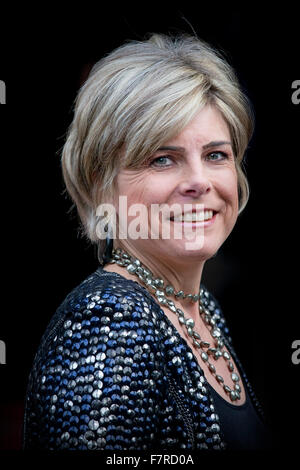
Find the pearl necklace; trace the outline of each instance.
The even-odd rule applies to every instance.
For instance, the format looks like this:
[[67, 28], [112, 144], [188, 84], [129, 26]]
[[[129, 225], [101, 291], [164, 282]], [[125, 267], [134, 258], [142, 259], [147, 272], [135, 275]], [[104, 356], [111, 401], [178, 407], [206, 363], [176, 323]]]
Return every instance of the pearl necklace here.
[[[155, 278], [153, 274], [149, 269], [142, 265], [138, 259], [131, 256], [123, 250], [119, 248], [112, 251], [112, 255], [110, 263], [115, 263], [127, 269], [128, 273], [136, 275], [144, 284], [149, 291], [153, 290], [158, 302], [168, 308], [177, 315], [180, 324], [186, 328], [188, 336], [192, 339], [194, 346], [201, 350], [201, 358], [207, 365], [209, 370], [219, 384], [220, 384], [233, 402], [240, 399], [241, 388], [239, 384], [240, 378], [234, 369], [230, 354], [224, 349], [224, 342], [221, 331], [216, 325], [216, 323], [208, 309], [201, 304], [200, 291], [197, 295], [190, 294], [186, 294], [181, 290], [176, 293], [174, 289], [171, 285], [164, 286], [164, 281], [159, 278]], [[178, 299], [187, 299], [193, 302], [199, 301], [199, 313], [210, 330], [210, 333], [214, 342], [214, 347], [208, 342], [202, 340], [200, 336], [194, 329], [195, 324], [193, 319], [185, 317], [184, 313], [181, 309], [177, 308], [172, 300], [166, 298], [166, 296], [173, 296]], [[228, 368], [231, 374], [233, 389], [224, 383], [224, 378], [218, 374], [214, 365], [209, 361], [211, 355], [216, 361], [222, 356], [228, 363]]]

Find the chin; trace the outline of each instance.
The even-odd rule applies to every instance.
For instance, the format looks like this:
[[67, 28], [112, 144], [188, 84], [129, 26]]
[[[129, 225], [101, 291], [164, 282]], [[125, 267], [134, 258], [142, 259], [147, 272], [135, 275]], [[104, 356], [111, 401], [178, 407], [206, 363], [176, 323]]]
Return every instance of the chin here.
[[167, 253], [172, 253], [172, 256], [175, 256], [177, 261], [181, 259], [186, 262], [187, 261], [195, 262], [199, 261], [205, 261], [215, 256], [220, 248], [221, 244], [210, 244], [204, 243], [204, 245], [198, 247], [194, 246], [193, 249], [189, 248], [188, 250], [186, 243], [192, 243], [188, 241], [184, 241], [179, 245], [174, 246], [170, 246]]
[[193, 251], [189, 250], [185, 252], [185, 259], [189, 259], [194, 262], [197, 261], [204, 261], [208, 260], [212, 258], [217, 254], [218, 250], [218, 249], [213, 250], [201, 249], [203, 250]]

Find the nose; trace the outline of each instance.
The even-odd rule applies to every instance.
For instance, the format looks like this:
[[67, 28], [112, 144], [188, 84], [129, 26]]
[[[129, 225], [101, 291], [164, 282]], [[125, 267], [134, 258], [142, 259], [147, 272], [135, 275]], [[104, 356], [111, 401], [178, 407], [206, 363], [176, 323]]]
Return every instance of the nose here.
[[178, 190], [181, 196], [188, 196], [193, 198], [197, 198], [201, 196], [210, 192], [212, 187], [212, 183], [209, 177], [209, 175], [202, 162], [198, 155], [193, 163], [186, 166], [183, 170], [181, 180], [178, 186]]

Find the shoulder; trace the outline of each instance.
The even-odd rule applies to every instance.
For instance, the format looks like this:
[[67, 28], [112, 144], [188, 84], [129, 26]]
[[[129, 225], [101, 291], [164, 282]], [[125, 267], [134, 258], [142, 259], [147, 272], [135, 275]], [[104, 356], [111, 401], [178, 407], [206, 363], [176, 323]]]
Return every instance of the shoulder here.
[[149, 293], [136, 282], [128, 280], [115, 273], [107, 272], [100, 268], [94, 272], [70, 292], [58, 308], [55, 314], [51, 320], [45, 333], [44, 339], [62, 332], [62, 330], [69, 329], [81, 331], [81, 336], [86, 329], [93, 325], [97, 325], [103, 329], [94, 331], [98, 334], [112, 328], [119, 330], [123, 328], [131, 328], [138, 327], [140, 320], [146, 317], [150, 321], [154, 324], [159, 309]]
[[104, 271], [102, 268], [98, 268], [95, 272], [74, 289], [70, 293], [59, 308], [64, 309], [74, 309], [76, 310], [80, 307], [87, 307], [94, 310], [96, 305], [98, 305], [98, 310], [103, 310], [103, 305], [110, 305], [115, 308], [119, 308], [129, 310], [136, 305], [140, 305], [149, 306], [152, 299], [149, 293], [138, 283], [127, 279], [117, 273]]
[[136, 353], [141, 354], [143, 359], [152, 361], [154, 357], [159, 360], [160, 352], [160, 341], [159, 318], [161, 314], [159, 306], [155, 303], [150, 294], [137, 283], [126, 279], [121, 276], [98, 269], [69, 293], [57, 310], [49, 323], [43, 336], [36, 354], [31, 372], [31, 381], [41, 382], [41, 371], [45, 370], [52, 373], [54, 365], [65, 374], [81, 370], [88, 373], [89, 369], [86, 364], [111, 363], [110, 359], [116, 356], [123, 357]]
[[[99, 268], [94, 274], [69, 294], [59, 309], [64, 319], [64, 328], [79, 328], [81, 337], [87, 329], [101, 341], [107, 342], [108, 347], [123, 343], [131, 346], [130, 338], [136, 339], [137, 334], [145, 334], [146, 327], [156, 331], [157, 317], [160, 309], [146, 290], [136, 282], [126, 279], [115, 273], [106, 272]], [[151, 342], [151, 337], [146, 334], [146, 340]]]
[[[158, 416], [154, 408], [162, 400], [163, 392], [162, 386], [164, 373], [162, 364], [155, 302], [151, 303], [151, 299], [138, 284], [118, 276], [97, 271], [72, 291], [66, 298], [58, 309], [45, 334], [35, 359], [30, 377], [26, 400], [26, 415], [24, 431], [24, 447], [63, 448], [108, 448], [118, 433], [120, 440], [120, 448], [131, 448], [130, 440], [135, 428], [129, 432], [130, 426], [120, 428], [124, 418], [129, 419], [134, 415], [137, 422], [144, 422], [145, 415], [149, 423], [147, 430], [141, 429], [149, 443], [156, 431]], [[143, 398], [138, 401], [134, 399], [138, 392]]]
[[[163, 319], [164, 315], [159, 304], [154, 299], [147, 290], [138, 283], [127, 279], [121, 275], [99, 268], [74, 289], [70, 293], [61, 304], [48, 328], [48, 332], [54, 329], [55, 332], [79, 328], [84, 331], [92, 325], [101, 327], [93, 331], [97, 334], [114, 330], [118, 331], [118, 336], [126, 335], [124, 330], [129, 330], [134, 337], [133, 330], [140, 329], [146, 327], [154, 328], [159, 335], [159, 321]], [[200, 291], [202, 304], [209, 310], [216, 324], [231, 343], [228, 326], [219, 302], [209, 290], [202, 284]]]

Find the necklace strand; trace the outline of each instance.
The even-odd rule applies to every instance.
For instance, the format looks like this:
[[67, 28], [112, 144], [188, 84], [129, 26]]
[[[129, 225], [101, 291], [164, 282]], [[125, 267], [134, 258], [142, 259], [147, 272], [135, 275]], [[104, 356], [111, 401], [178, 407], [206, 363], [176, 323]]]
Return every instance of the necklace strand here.
[[[184, 326], [195, 347], [201, 350], [200, 357], [207, 365], [210, 372], [216, 380], [223, 388], [232, 401], [240, 399], [241, 388], [239, 384], [240, 378], [234, 368], [230, 354], [224, 349], [224, 340], [220, 328], [218, 328], [209, 310], [202, 305], [201, 300], [201, 290], [196, 294], [186, 294], [181, 290], [175, 293], [174, 287], [170, 285], [165, 286], [163, 279], [155, 278], [152, 272], [143, 265], [138, 259], [131, 256], [123, 250], [119, 248], [112, 251], [112, 257], [109, 263], [115, 263], [127, 269], [128, 273], [136, 275], [150, 292], [152, 290], [160, 304], [165, 306], [170, 310], [177, 315], [180, 324]], [[185, 317], [184, 312], [179, 308], [177, 308], [172, 300], [166, 297], [171, 295], [177, 299], [187, 299], [193, 302], [199, 302], [199, 312], [208, 328], [214, 342], [213, 348], [210, 343], [202, 340], [199, 334], [194, 329], [195, 323], [193, 319]], [[220, 357], [224, 357], [231, 375], [231, 379], [233, 384], [232, 388], [225, 384], [224, 379], [221, 375], [217, 373], [215, 366], [210, 361], [211, 356], [217, 361]]]

